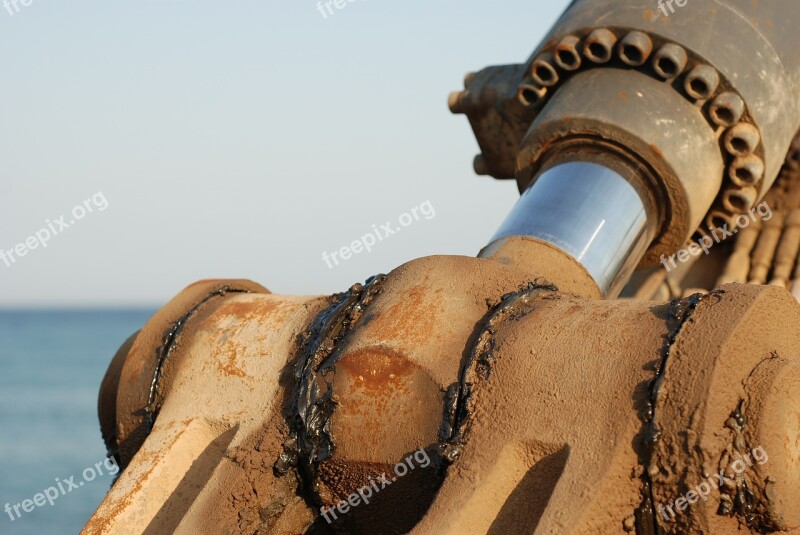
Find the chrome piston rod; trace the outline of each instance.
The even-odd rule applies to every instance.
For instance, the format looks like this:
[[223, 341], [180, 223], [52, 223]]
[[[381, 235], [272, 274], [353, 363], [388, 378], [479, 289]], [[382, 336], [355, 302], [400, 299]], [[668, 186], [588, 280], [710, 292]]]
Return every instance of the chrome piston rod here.
[[652, 221], [645, 202], [632, 184], [616, 172], [600, 164], [587, 162], [567, 162], [548, 169], [526, 190], [492, 239], [491, 243], [514, 236], [528, 236], [548, 242], [570, 255], [588, 271], [605, 297], [611, 298], [617, 296], [646, 251], [653, 238]]

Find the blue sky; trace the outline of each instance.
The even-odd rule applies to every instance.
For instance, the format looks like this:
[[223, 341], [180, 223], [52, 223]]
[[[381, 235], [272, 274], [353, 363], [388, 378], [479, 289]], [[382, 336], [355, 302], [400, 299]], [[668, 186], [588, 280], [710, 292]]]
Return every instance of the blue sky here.
[[[100, 191], [108, 201], [107, 209], [93, 212], [8, 266], [0, 261], [0, 306], [117, 306], [161, 304], [190, 283], [201, 278], [248, 277], [279, 293], [321, 294], [338, 291], [377, 272], [385, 272], [411, 259], [436, 253], [474, 255], [490, 238], [518, 196], [514, 183], [475, 176], [470, 164], [478, 149], [465, 117], [451, 115], [446, 105], [448, 92], [461, 88], [464, 73], [490, 65], [524, 61], [568, 2], [356, 0], [324, 19], [313, 0], [122, 2], [35, 0], [12, 15], [0, 9], [1, 95], [0, 106], [0, 249], [8, 251]], [[397, 234], [329, 269], [321, 253], [336, 250], [427, 201], [435, 208], [435, 218], [417, 220]]]

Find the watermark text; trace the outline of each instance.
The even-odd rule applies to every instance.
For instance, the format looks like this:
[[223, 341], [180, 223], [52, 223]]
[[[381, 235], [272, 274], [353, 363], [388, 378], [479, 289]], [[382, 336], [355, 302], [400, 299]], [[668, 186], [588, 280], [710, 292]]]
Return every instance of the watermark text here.
[[393, 225], [391, 221], [379, 226], [373, 224], [371, 232], [364, 235], [359, 239], [352, 242], [348, 245], [343, 246], [336, 251], [322, 253], [322, 258], [330, 270], [340, 264], [340, 260], [344, 261], [349, 259], [354, 255], [366, 251], [370, 253], [375, 245], [400, 232], [403, 228], [408, 227], [421, 219], [429, 220], [436, 216], [435, 209], [429, 200], [400, 215], [398, 219], [399, 226]]
[[414, 461], [422, 468], [427, 468], [432, 461], [424, 449], [420, 449], [409, 455], [405, 459], [394, 466], [394, 476], [389, 479], [385, 473], [382, 474], [376, 478], [371, 478], [369, 482], [347, 497], [347, 500], [343, 500], [331, 507], [321, 507], [320, 512], [329, 524], [338, 518], [336, 511], [343, 515], [353, 508], [363, 503], [368, 505], [373, 496], [393, 483], [399, 478], [404, 476], [416, 468]]
[[87, 467], [82, 473], [82, 480], [75, 482], [76, 475], [65, 479], [55, 478], [56, 486], [51, 486], [36, 494], [31, 498], [25, 499], [16, 504], [6, 503], [4, 509], [13, 523], [25, 513], [30, 513], [37, 507], [43, 507], [46, 503], [53, 507], [56, 499], [82, 487], [88, 482], [95, 480], [99, 476], [104, 476], [103, 466], [109, 475], [116, 475], [120, 470], [115, 460], [110, 457], [98, 462], [92, 467]]
[[75, 206], [71, 211], [71, 219], [67, 220], [69, 216], [62, 216], [53, 220], [47, 219], [44, 226], [26, 239], [7, 250], [0, 248], [0, 259], [6, 267], [10, 267], [17, 262], [19, 258], [26, 256], [29, 252], [38, 248], [46, 248], [50, 240], [90, 214], [96, 209], [100, 212], [105, 211], [108, 207], [108, 202], [103, 192], [98, 192], [81, 204]]
[[714, 228], [709, 228], [710, 234], [704, 234], [700, 240], [695, 243], [693, 242], [687, 247], [668, 257], [661, 255], [660, 259], [661, 263], [666, 269], [669, 272], [677, 267], [676, 260], [681, 263], [685, 263], [692, 257], [698, 256], [702, 253], [708, 255], [711, 249], [714, 245], [734, 236], [742, 229], [757, 221], [756, 212], [760, 217], [762, 221], [768, 221], [773, 217], [773, 213], [767, 202], [763, 202], [756, 207], [751, 208], [747, 214], [740, 215], [735, 221], [735, 226], [729, 229], [729, 224], [725, 223], [722, 227]]

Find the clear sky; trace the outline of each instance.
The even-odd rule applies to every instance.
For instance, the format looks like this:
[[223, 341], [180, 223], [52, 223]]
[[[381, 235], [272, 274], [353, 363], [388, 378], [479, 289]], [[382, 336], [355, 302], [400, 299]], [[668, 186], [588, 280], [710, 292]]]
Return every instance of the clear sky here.
[[[193, 281], [205, 278], [250, 278], [278, 293], [318, 294], [335, 292], [417, 257], [435, 254], [475, 255], [490, 238], [518, 196], [514, 182], [474, 176], [470, 162], [479, 150], [464, 116], [452, 116], [446, 106], [448, 92], [461, 88], [464, 73], [493, 64], [518, 63], [528, 56], [569, 1], [474, 0], [355, 0], [323, 18], [315, 0], [177, 1], [33, 1], [12, 14], [0, 7], [0, 218], [0, 250], [7, 251], [31, 238], [35, 246], [8, 263], [0, 259], [0, 306], [158, 306]], [[323, 252], [336, 252], [390, 221], [409, 226], [346, 259], [324, 261]]]

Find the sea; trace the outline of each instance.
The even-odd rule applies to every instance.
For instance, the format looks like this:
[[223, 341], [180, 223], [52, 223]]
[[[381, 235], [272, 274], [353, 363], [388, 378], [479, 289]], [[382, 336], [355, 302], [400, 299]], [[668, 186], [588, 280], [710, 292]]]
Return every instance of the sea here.
[[[97, 401], [99, 386], [109, 363], [119, 346], [151, 317], [155, 310], [0, 310], [0, 534], [24, 535], [75, 534], [80, 531], [110, 488], [113, 478], [107, 471], [88, 480], [96, 464], [107, 458], [97, 415]], [[35, 496], [49, 488], [58, 489], [59, 483], [65, 492], [40, 506], [33, 502]], [[83, 482], [76, 489], [64, 483], [70, 480], [74, 483]], [[32, 500], [26, 504], [31, 511], [27, 513], [21, 506], [24, 500]], [[18, 516], [12, 507], [19, 503]]]

